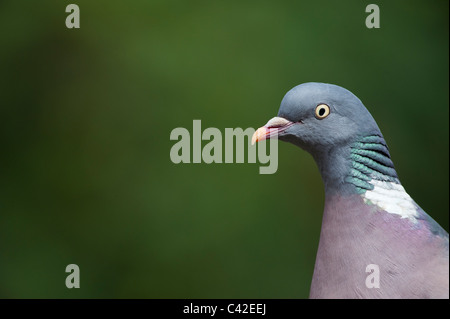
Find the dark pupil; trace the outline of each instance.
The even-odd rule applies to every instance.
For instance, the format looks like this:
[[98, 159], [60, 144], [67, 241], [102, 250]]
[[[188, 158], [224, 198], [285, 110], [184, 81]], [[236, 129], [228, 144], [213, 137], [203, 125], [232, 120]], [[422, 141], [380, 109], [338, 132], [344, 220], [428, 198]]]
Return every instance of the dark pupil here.
[[322, 116], [325, 114], [325, 108], [320, 108], [319, 111], [319, 115]]

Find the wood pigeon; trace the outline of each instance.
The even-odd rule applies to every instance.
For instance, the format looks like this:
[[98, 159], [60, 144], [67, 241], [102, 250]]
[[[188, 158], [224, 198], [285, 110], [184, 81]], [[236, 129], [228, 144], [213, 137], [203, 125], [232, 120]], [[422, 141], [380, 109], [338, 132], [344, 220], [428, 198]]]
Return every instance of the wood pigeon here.
[[349, 91], [336, 85], [321, 83], [306, 83], [294, 87], [284, 96], [277, 116], [255, 132], [252, 143], [274, 137], [298, 146], [311, 154], [319, 168], [325, 188], [325, 203], [319, 244], [309, 298], [449, 298], [449, 237], [446, 231], [414, 202], [400, 183], [385, 141], [374, 119], [359, 99]]

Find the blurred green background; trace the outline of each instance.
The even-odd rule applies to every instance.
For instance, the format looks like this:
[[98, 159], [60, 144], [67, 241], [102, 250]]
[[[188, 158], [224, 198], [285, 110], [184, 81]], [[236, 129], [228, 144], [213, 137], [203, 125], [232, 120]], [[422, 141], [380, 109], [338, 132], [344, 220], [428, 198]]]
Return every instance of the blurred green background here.
[[[192, 129], [192, 119], [202, 119], [202, 128], [259, 127], [276, 114], [282, 97], [292, 86], [311, 81], [334, 83], [349, 89], [363, 101], [377, 121], [389, 145], [400, 179], [411, 196], [448, 231], [449, 205], [449, 40], [449, 1], [376, 1], [381, 11], [381, 29], [366, 29], [366, 5], [373, 2], [355, 1], [44, 1], [0, 0], [0, 166], [0, 298], [307, 298], [320, 232], [324, 193], [319, 173], [309, 154], [289, 144], [279, 143], [279, 168], [275, 175], [258, 175], [259, 164], [173, 164], [170, 160], [170, 132], [177, 127]], [[65, 288], [65, 266], [74, 263], [81, 267], [81, 289]], [[76, 2], [81, 10], [81, 29], [67, 29], [65, 6]]]

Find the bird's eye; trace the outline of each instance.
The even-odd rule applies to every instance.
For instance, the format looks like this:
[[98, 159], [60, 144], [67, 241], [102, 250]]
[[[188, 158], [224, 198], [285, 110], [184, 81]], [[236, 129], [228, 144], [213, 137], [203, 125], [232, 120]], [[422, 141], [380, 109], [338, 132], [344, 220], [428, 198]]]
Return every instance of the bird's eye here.
[[329, 115], [330, 111], [330, 109], [328, 105], [324, 104], [320, 104], [316, 107], [315, 111], [315, 115], [317, 119], [323, 119]]

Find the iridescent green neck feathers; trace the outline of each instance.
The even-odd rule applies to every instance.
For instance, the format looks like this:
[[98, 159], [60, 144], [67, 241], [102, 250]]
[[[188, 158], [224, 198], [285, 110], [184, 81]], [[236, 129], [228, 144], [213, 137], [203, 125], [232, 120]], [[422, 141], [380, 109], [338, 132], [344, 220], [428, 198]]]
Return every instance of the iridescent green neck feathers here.
[[389, 153], [386, 143], [381, 135], [372, 135], [363, 137], [351, 145], [351, 151], [350, 155], [352, 168], [350, 169], [349, 174], [345, 179], [345, 181], [355, 186], [358, 193], [362, 194], [369, 190], [374, 190], [374, 185], [370, 181], [375, 180], [400, 184], [399, 180]]

